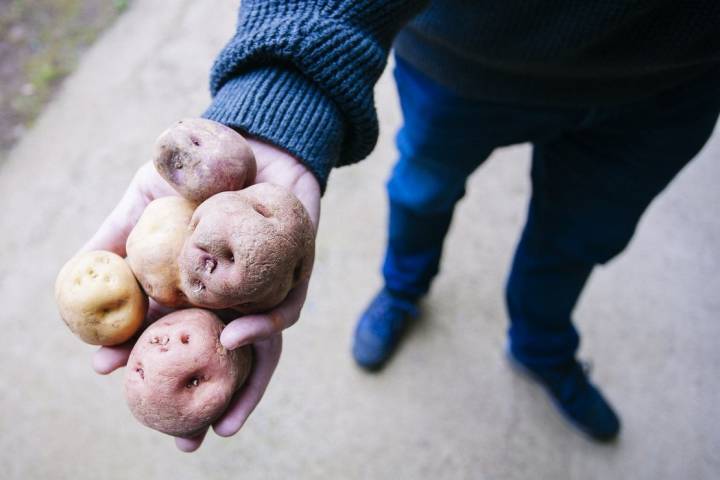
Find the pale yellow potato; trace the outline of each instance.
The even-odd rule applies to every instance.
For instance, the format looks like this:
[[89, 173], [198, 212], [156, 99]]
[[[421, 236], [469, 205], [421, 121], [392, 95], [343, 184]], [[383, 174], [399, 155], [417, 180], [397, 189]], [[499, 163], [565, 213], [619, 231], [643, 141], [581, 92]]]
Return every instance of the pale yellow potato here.
[[70, 329], [85, 342], [94, 345], [117, 345], [130, 339], [140, 327], [146, 314], [148, 303], [130, 268], [122, 257], [107, 251], [92, 251], [78, 255], [67, 262], [63, 267], [57, 277], [55, 289], [56, 300], [61, 316]]
[[157, 199], [147, 205], [142, 215], [127, 239], [126, 247], [128, 264], [142, 286], [146, 294], [162, 305], [173, 307], [189, 306], [187, 299], [179, 287], [178, 258], [183, 245], [190, 232], [188, 225], [197, 204], [178, 196], [171, 196]]

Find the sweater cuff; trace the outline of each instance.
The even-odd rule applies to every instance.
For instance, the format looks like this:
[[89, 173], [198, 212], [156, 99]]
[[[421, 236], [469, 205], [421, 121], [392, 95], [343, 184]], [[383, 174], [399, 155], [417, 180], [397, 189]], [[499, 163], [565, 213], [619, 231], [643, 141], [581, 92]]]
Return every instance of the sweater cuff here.
[[328, 174], [339, 158], [343, 141], [345, 126], [340, 112], [336, 105], [301, 74], [291, 69], [265, 67], [246, 72], [227, 81], [216, 94], [203, 117], [216, 121], [281, 147], [299, 159], [317, 177], [322, 193], [326, 189]]

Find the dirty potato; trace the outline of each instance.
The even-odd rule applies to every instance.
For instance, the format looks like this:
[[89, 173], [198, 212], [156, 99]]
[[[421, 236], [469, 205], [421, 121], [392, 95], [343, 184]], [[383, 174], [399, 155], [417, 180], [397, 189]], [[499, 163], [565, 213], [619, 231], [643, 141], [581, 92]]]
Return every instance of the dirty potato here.
[[250, 345], [234, 350], [226, 350], [220, 342], [220, 334], [224, 326], [217, 316], [208, 311], [199, 309], [186, 309], [174, 312], [158, 320], [145, 330], [136, 343], [129, 357], [125, 374], [125, 392], [129, 407], [135, 417], [146, 426], [170, 435], [181, 437], [192, 437], [217, 420], [226, 409], [233, 395], [244, 383], [251, 369], [252, 351]]
[[156, 142], [154, 158], [154, 164], [160, 175], [172, 185], [178, 193], [188, 200], [199, 203], [219, 192], [240, 190], [254, 181], [257, 169], [254, 155], [247, 141], [236, 131], [222, 124], [202, 118], [191, 118], [179, 121], [160, 135]]
[[181, 289], [193, 305], [209, 308], [233, 308], [242, 313], [257, 313], [278, 305], [298, 282], [309, 277], [314, 256], [314, 229], [306, 210], [298, 199], [287, 189], [263, 182], [240, 191], [219, 193], [202, 203], [193, 214], [190, 225], [191, 235], [187, 238], [180, 257]]

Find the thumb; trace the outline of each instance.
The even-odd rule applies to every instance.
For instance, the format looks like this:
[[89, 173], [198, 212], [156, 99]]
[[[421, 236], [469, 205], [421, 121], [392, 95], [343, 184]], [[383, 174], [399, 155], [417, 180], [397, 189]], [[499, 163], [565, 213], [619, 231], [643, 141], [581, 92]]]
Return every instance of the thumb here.
[[126, 256], [125, 244], [130, 233], [137, 222], [149, 200], [131, 182], [130, 186], [117, 205], [103, 222], [95, 233], [85, 245], [81, 249], [79, 253], [94, 250], [102, 250], [111, 251], [123, 257]]

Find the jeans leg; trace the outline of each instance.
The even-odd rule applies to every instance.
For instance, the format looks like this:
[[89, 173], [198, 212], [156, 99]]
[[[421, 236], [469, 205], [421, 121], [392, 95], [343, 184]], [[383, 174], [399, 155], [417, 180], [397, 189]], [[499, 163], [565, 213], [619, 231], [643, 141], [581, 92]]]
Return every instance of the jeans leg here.
[[531, 366], [545, 367], [565, 364], [574, 357], [579, 344], [579, 335], [571, 320], [571, 312], [593, 268], [593, 263], [569, 257], [559, 248], [553, 247], [552, 243], [543, 241], [543, 228], [537, 220], [536, 205], [531, 201], [528, 213], [528, 219], [515, 253], [506, 288], [506, 301], [511, 323], [509, 331], [511, 348], [516, 358]]
[[404, 121], [396, 139], [400, 157], [387, 184], [389, 207], [388, 245], [382, 270], [386, 287], [395, 293], [413, 299], [425, 294], [438, 271], [444, 239], [449, 228], [456, 202], [464, 195], [466, 179], [487, 157], [498, 143], [494, 132], [488, 132], [484, 125], [498, 123], [486, 119], [495, 113], [479, 103], [462, 98], [438, 85], [398, 58], [395, 74]]
[[388, 243], [383, 268], [386, 287], [395, 293], [414, 299], [424, 295], [428, 290], [432, 280], [438, 272], [444, 239], [449, 228], [456, 203], [464, 194], [466, 178], [472, 170], [455, 170], [433, 159], [403, 156], [396, 165], [387, 186], [389, 201]]
[[687, 86], [634, 105], [599, 112], [592, 125], [569, 133], [556, 140], [535, 146], [532, 171], [533, 191], [526, 224], [514, 258], [506, 289], [506, 301], [511, 323], [509, 330], [511, 347], [515, 356], [528, 365], [537, 367], [558, 365], [572, 360], [579, 345], [579, 336], [572, 322], [572, 311], [594, 266], [606, 262], [621, 252], [630, 241], [640, 217], [651, 202], [698, 152], [712, 133], [720, 107], [720, 95], [715, 87], [704, 93], [701, 89]]

